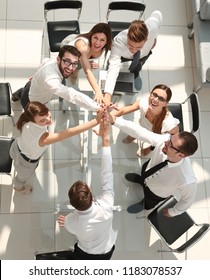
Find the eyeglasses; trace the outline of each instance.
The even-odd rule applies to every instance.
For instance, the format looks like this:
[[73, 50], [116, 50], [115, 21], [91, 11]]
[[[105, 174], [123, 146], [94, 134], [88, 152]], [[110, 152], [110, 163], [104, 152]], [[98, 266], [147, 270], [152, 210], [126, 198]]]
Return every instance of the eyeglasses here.
[[180, 153], [184, 153], [178, 149], [177, 148], [173, 146], [172, 139], [172, 135], [170, 135], [168, 146], [170, 148], [171, 148]]
[[160, 96], [156, 93], [155, 92], [151, 92], [151, 96], [155, 98], [159, 98], [157, 99], [161, 102], [167, 102], [167, 101], [164, 97]]
[[66, 59], [62, 59], [62, 60], [66, 66], [70, 67], [71, 65], [73, 69], [74, 68], [77, 68], [78, 67], [78, 63], [73, 62], [75, 63], [73, 63]]

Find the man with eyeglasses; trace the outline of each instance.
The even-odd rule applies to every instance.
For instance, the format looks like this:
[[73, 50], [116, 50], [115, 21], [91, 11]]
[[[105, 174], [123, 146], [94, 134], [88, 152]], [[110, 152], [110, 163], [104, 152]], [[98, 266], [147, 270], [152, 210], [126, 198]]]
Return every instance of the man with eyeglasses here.
[[[198, 147], [197, 139], [192, 133], [184, 131], [171, 135], [167, 133], [165, 134], [156, 134], [131, 121], [124, 120], [122, 117], [116, 118], [111, 112], [110, 117], [110, 122], [121, 130], [138, 139], [142, 140], [151, 144], [155, 147], [149, 161], [143, 164], [141, 174], [129, 173], [124, 176], [128, 181], [138, 183], [143, 186], [144, 196], [143, 201], [137, 203], [127, 208], [129, 213], [138, 213], [144, 209], [148, 210], [154, 208], [159, 202], [164, 200], [171, 195], [180, 192], [180, 198], [177, 204], [172, 208], [168, 209], [164, 209], [164, 215], [170, 217], [179, 215], [187, 210], [193, 202], [195, 198], [197, 187], [197, 180], [193, 171], [189, 157], [195, 153]], [[162, 164], [162, 168], [160, 169], [156, 168], [158, 164]]]
[[100, 106], [88, 96], [76, 90], [71, 85], [70, 87], [66, 86], [64, 80], [70, 77], [73, 81], [74, 75], [74, 71], [77, 69], [80, 56], [81, 56], [80, 52], [73, 46], [64, 46], [60, 48], [58, 56], [50, 59], [44, 60], [42, 64], [31, 80], [21, 89], [14, 93], [11, 100], [16, 101], [20, 99], [22, 107], [25, 108], [25, 107], [29, 101], [37, 101], [43, 104], [47, 104], [55, 95], [59, 96], [59, 97], [84, 108], [90, 110], [96, 111]]

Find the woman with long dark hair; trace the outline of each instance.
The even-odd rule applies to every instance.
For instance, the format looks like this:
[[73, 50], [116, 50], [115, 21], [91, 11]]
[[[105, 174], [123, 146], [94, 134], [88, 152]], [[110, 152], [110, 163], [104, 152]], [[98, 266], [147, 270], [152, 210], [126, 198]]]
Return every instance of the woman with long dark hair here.
[[102, 56], [105, 62], [109, 50], [111, 50], [112, 40], [111, 29], [109, 25], [105, 23], [99, 23], [94, 25], [92, 29], [87, 33], [82, 34], [78, 35], [72, 34], [68, 36], [62, 41], [61, 46], [66, 45], [64, 44], [75, 46], [79, 50], [81, 54], [80, 61], [82, 67], [91, 86], [95, 94], [95, 99], [98, 103], [102, 104], [103, 95], [100, 86], [99, 86], [95, 77], [91, 69], [95, 69], [99, 68], [99, 63], [95, 62], [95, 59], [99, 60]]
[[[117, 111], [114, 112], [114, 115], [118, 117], [139, 110], [140, 112], [140, 117], [139, 122], [141, 125], [149, 130], [159, 134], [167, 133], [174, 134], [180, 131], [178, 126], [179, 120], [174, 117], [168, 109], [167, 105], [170, 100], [172, 96], [172, 92], [170, 88], [166, 85], [162, 84], [157, 84], [152, 90], [149, 96], [136, 101], [134, 103], [121, 108]], [[152, 148], [151, 146], [147, 147], [148, 148], [138, 150], [137, 153], [138, 156], [146, 156], [151, 152]], [[129, 135], [122, 141], [127, 144], [132, 142], [136, 139]]]

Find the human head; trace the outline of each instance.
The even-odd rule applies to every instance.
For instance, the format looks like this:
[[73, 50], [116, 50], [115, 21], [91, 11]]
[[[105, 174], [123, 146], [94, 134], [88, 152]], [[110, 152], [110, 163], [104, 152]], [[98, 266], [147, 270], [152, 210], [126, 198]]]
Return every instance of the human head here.
[[185, 131], [181, 131], [181, 132], [171, 135], [169, 140], [165, 142], [165, 147], [164, 145], [163, 151], [166, 155], [167, 154], [169, 160], [173, 161], [177, 161], [184, 157], [190, 156], [194, 154], [196, 151], [198, 147], [198, 143], [196, 137], [192, 133]]
[[76, 209], [80, 211], [84, 211], [91, 207], [93, 198], [92, 193], [90, 189], [87, 184], [81, 181], [76, 181], [70, 188], [68, 194], [70, 202], [71, 205]]
[[16, 125], [18, 130], [22, 131], [22, 128], [25, 123], [29, 122], [33, 122], [38, 124], [42, 126], [46, 126], [52, 123], [51, 113], [50, 112], [48, 108], [43, 104], [39, 102], [33, 101], [34, 102], [29, 102], [25, 108], [23, 113], [20, 116], [18, 120]]
[[112, 49], [111, 48], [112, 42], [112, 35], [110, 26], [106, 23], [99, 23], [95, 25], [94, 25], [92, 29], [87, 33], [79, 35], [80, 36], [86, 37], [89, 40], [90, 48], [92, 45], [94, 35], [99, 34], [104, 34], [106, 38], [106, 41], [102, 48], [103, 49], [105, 49], [105, 54], [107, 54], [108, 50]]
[[148, 36], [148, 29], [144, 21], [140, 20], [133, 20], [128, 30], [127, 39], [127, 44], [130, 51], [130, 52], [134, 54], [135, 53], [139, 50], [143, 48], [144, 45], [147, 40]]
[[[79, 59], [81, 55], [81, 54], [74, 46], [64, 45], [59, 49], [59, 53], [57, 58], [57, 62], [59, 69], [61, 73], [64, 78], [68, 78], [77, 68]], [[69, 62], [72, 65], [68, 65]]]
[[166, 94], [165, 99], [167, 103], [169, 102], [172, 96], [172, 92], [171, 90], [167, 85], [163, 84], [159, 84], [157, 85], [152, 89], [151, 93], [155, 91], [157, 89], [159, 89], [165, 92]]
[[152, 127], [153, 132], [160, 133], [161, 133], [163, 120], [165, 119], [167, 112], [168, 114], [168, 109], [167, 105], [170, 100], [172, 96], [172, 92], [170, 88], [167, 85], [163, 84], [157, 84], [152, 90], [149, 96], [149, 109], [151, 113], [155, 116], [155, 119], [153, 121], [153, 129]]

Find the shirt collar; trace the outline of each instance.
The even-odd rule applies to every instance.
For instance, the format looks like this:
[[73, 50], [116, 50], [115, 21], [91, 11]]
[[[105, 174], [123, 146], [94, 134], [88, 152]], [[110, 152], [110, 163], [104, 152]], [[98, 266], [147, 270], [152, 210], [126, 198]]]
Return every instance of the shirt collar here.
[[172, 162], [168, 161], [168, 167], [171, 168], [172, 168], [182, 165], [184, 161], [184, 159], [183, 157], [180, 161], [173, 163], [175, 162]]

